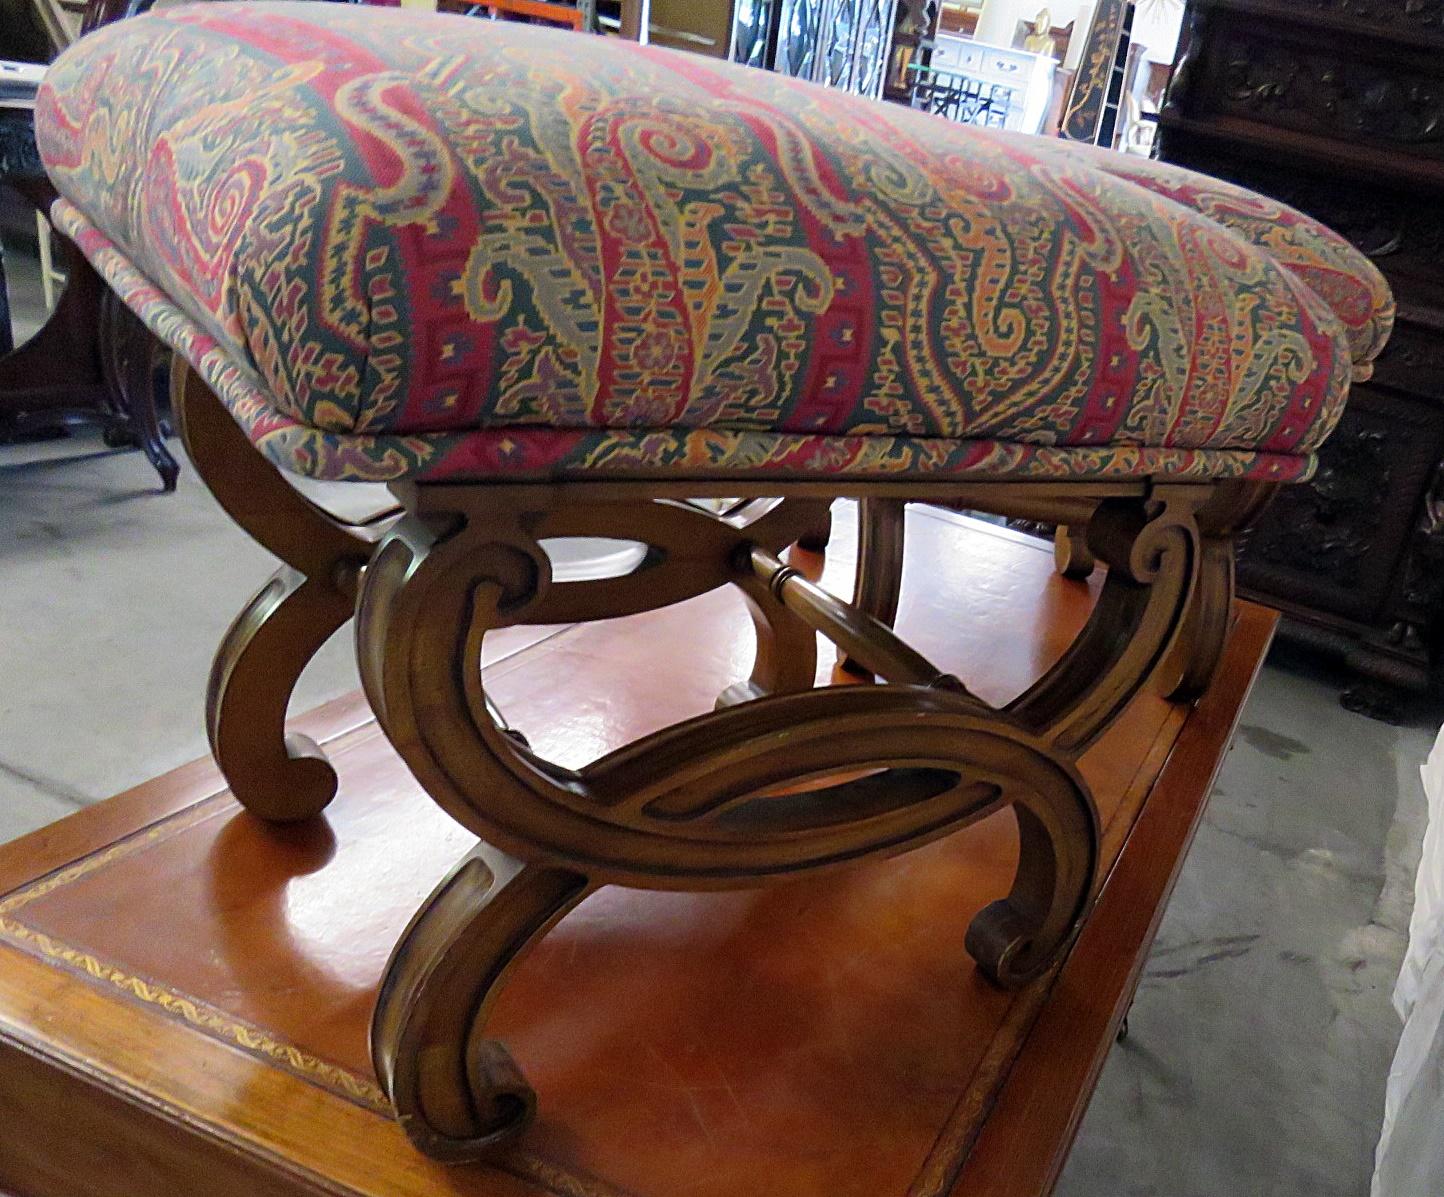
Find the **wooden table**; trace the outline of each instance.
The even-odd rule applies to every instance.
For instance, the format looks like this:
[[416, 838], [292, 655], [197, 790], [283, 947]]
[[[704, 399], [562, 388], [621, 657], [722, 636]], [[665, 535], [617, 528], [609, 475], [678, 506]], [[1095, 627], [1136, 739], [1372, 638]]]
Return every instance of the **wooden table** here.
[[[1094, 914], [1059, 973], [1013, 995], [978, 978], [962, 944], [972, 912], [1005, 891], [1017, 845], [1007, 814], [909, 854], [759, 891], [668, 895], [606, 889], [582, 905], [519, 967], [490, 1023], [539, 1090], [541, 1118], [501, 1167], [446, 1169], [417, 1155], [387, 1115], [367, 1058], [366, 1029], [377, 978], [405, 920], [467, 844], [467, 836], [420, 793], [355, 695], [330, 704], [300, 721], [338, 763], [343, 792], [322, 821], [282, 832], [238, 812], [209, 761], [195, 762], [0, 850], [0, 1188], [21, 1197], [68, 1197], [99, 1192], [208, 1197], [342, 1193], [392, 1197], [663, 1197], [1037, 1195], [1052, 1188], [1126, 1005], [1274, 623], [1272, 612], [1241, 605], [1215, 687], [1192, 709], [1144, 694], [1082, 763], [1100, 803], [1109, 871]], [[616, 624], [513, 630], [487, 663], [490, 692], [541, 752], [577, 764], [624, 737], [708, 706], [722, 685], [744, 674], [751, 652], [748, 617], [732, 595], [722, 593]], [[994, 702], [1017, 690], [1059, 652], [1086, 614], [1095, 585], [1056, 579], [1046, 545], [932, 508], [912, 508], [901, 623], [914, 645]], [[826, 583], [846, 592], [852, 532], [844, 525], [830, 549]]]

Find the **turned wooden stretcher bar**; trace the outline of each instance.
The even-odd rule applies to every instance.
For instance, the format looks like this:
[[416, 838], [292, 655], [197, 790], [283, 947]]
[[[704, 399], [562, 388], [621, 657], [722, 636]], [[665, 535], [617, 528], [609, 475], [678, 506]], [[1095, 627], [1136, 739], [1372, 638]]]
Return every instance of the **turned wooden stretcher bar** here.
[[[531, 1120], [537, 1099], [486, 1020], [514, 962], [599, 886], [692, 890], [751, 886], [915, 848], [1006, 807], [1016, 818], [1021, 851], [1013, 884], [967, 928], [968, 951], [998, 985], [1019, 986], [1052, 968], [1088, 913], [1099, 870], [1098, 815], [1075, 763], [1146, 683], [1196, 692], [1219, 657], [1232, 597], [1232, 538], [1276, 485], [1299, 478], [1389, 329], [1388, 291], [1351, 247], [1298, 214], [1196, 176], [975, 131], [732, 67], [537, 30], [484, 31], [464, 21], [301, 4], [174, 9], [100, 31], [59, 60], [40, 99], [41, 148], [62, 197], [54, 218], [143, 320], [176, 349], [173, 400], [195, 468], [230, 515], [284, 564], [234, 623], [218, 654], [206, 706], [212, 749], [238, 801], [276, 823], [316, 817], [336, 795], [336, 776], [315, 744], [285, 732], [286, 705], [303, 666], [332, 633], [353, 618], [362, 683], [380, 725], [429, 795], [481, 841], [420, 909], [391, 956], [371, 1027], [376, 1073], [414, 1143], [439, 1160], [466, 1161], [507, 1146]], [[496, 715], [478, 669], [485, 636], [507, 626], [616, 619], [726, 587], [750, 607], [758, 645], [749, 678], [721, 694], [717, 707], [572, 769], [544, 759]], [[889, 629], [901, 556], [901, 504], [936, 501], [1080, 529], [1107, 574], [1094, 612], [1072, 646], [1011, 702], [992, 706]], [[830, 596], [786, 564], [782, 554], [848, 496], [866, 510], [857, 603]], [[399, 507], [360, 526], [336, 520], [290, 487], [276, 465], [316, 477], [390, 482]], [[554, 572], [547, 542], [572, 537], [633, 540], [646, 554], [621, 576], [578, 581]], [[818, 632], [880, 682], [814, 688]]]

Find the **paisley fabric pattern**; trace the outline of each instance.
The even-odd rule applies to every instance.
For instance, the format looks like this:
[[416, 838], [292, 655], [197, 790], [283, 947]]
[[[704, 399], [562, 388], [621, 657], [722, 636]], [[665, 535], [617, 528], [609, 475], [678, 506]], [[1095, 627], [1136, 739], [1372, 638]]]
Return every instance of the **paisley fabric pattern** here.
[[1027, 139], [1030, 149], [1075, 155], [1094, 167], [1160, 194], [1208, 217], [1262, 249], [1295, 274], [1326, 301], [1344, 325], [1354, 359], [1356, 382], [1367, 376], [1370, 364], [1382, 350], [1392, 329], [1396, 306], [1386, 281], [1375, 265], [1342, 236], [1296, 209], [1236, 185], [1169, 164], [1118, 153], [1091, 146]]
[[1242, 192], [1175, 170], [1121, 172], [1062, 144], [989, 133], [741, 67], [574, 34], [440, 16], [324, 5], [260, 3], [167, 9], [87, 36], [52, 67], [36, 113], [42, 154], [63, 197], [54, 215], [127, 302], [216, 388], [253, 440], [279, 464], [316, 477], [360, 479], [615, 476], [847, 475], [1301, 477], [1339, 414], [1352, 374], [1376, 353], [1388, 326], [1388, 294], [1363, 258], [1309, 221]]

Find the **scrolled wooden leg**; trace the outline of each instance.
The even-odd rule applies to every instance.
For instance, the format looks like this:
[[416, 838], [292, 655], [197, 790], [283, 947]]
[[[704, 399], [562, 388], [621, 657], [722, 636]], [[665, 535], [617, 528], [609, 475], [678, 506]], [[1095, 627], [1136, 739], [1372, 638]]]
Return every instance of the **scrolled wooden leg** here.
[[[868, 498], [860, 500], [858, 510], [859, 534], [853, 605], [879, 622], [891, 626], [895, 621], [898, 608], [905, 551], [905, 503], [899, 500]], [[842, 668], [857, 675], [870, 676], [865, 667], [844, 654], [838, 662]]]
[[1089, 550], [1108, 566], [1107, 576], [1088, 622], [1060, 659], [1007, 708], [1014, 718], [1061, 751], [1076, 756], [1101, 735], [1174, 650], [1200, 568], [1199, 535], [1194, 515], [1209, 496], [1209, 487], [1159, 488], [1149, 499], [1109, 499], [1099, 505], [1088, 524]]
[[1201, 535], [1199, 578], [1170, 667], [1178, 680], [1168, 691], [1169, 697], [1182, 701], [1196, 699], [1207, 689], [1222, 653], [1230, 624], [1235, 593], [1236, 537], [1254, 521], [1272, 498], [1277, 486], [1265, 483], [1233, 482], [1222, 484], [1197, 516]]
[[286, 822], [311, 817], [324, 809], [336, 792], [336, 775], [319, 747], [305, 736], [285, 734], [288, 702], [303, 668], [325, 642], [351, 616], [351, 601], [330, 585], [314, 582], [288, 566], [282, 566], [231, 624], [214, 661], [206, 696], [207, 731], [213, 753], [236, 799], [252, 813], [269, 821]]
[[1090, 798], [1059, 793], [1043, 805], [1013, 804], [1020, 840], [1019, 863], [1010, 895], [985, 907], [970, 924], [964, 944], [988, 979], [1005, 988], [1017, 988], [1051, 968], [1086, 913], [1097, 865], [1098, 835]]
[[[410, 513], [388, 531], [361, 578], [357, 639], [363, 679], [385, 733], [435, 801], [488, 844], [444, 883], [405, 936], [383, 985], [372, 1038], [377, 1071], [415, 1143], [437, 1159], [470, 1160], [505, 1147], [525, 1126], [535, 1098], [506, 1055], [485, 1033], [486, 1016], [511, 962], [598, 884], [684, 890], [753, 885], [916, 847], [1011, 806], [1019, 828], [1019, 863], [1008, 896], [981, 911], [966, 942], [984, 974], [1006, 987], [1023, 984], [1054, 967], [1084, 916], [1095, 889], [1099, 844], [1096, 811], [1075, 762], [1152, 673], [1174, 638], [1199, 562], [1195, 513], [1210, 494], [1208, 486], [1136, 487], [1051, 506], [1039, 491], [1040, 515], [1093, 518], [1088, 533], [1110, 576], [1092, 622], [1066, 657], [1007, 710], [994, 709], [900, 641], [886, 625], [809, 583], [778, 554], [797, 539], [802, 510], [716, 516], [620, 487], [611, 496], [567, 495], [565, 487], [422, 487], [402, 491]], [[673, 603], [728, 583], [739, 586], [756, 609], [762, 650], [750, 684], [768, 696], [680, 722], [572, 769], [547, 761], [506, 735], [489, 712], [479, 663], [486, 634], [513, 623], [612, 618]], [[633, 572], [605, 580], [569, 581], [552, 576], [541, 542], [556, 535], [622, 535], [644, 540], [650, 552]], [[811, 648], [818, 633], [865, 658], [886, 684], [811, 688]], [[1021, 507], [1033, 492], [1020, 490], [1000, 499]]]
[[1171, 667], [1178, 670], [1178, 681], [1167, 689], [1167, 696], [1178, 701], [1190, 701], [1199, 697], [1207, 689], [1224, 648], [1231, 619], [1235, 587], [1235, 548], [1232, 538], [1205, 537], [1201, 542], [1199, 578], [1186, 615]]
[[[293, 821], [319, 813], [335, 794], [335, 775], [318, 746], [303, 737], [285, 735], [286, 704], [303, 669], [328, 637], [350, 618], [357, 575], [372, 551], [378, 529], [338, 522], [295, 491], [253, 447], [219, 399], [177, 357], [172, 371], [173, 403], [191, 460], [215, 497], [238, 524], [285, 563], [239, 615], [224, 638], [212, 668], [207, 698], [207, 728], [213, 751], [236, 799], [251, 812], [274, 821]], [[149, 364], [133, 369], [136, 385], [151, 379]]]
[[512, 965], [591, 890], [586, 877], [565, 869], [522, 863], [484, 842], [443, 881], [411, 923], [391, 957], [378, 998], [370, 1034], [376, 1071], [410, 1139], [427, 1155], [446, 1163], [481, 1160], [510, 1144], [530, 1123], [535, 1113], [536, 1096], [504, 1047], [485, 1035], [485, 1018]]

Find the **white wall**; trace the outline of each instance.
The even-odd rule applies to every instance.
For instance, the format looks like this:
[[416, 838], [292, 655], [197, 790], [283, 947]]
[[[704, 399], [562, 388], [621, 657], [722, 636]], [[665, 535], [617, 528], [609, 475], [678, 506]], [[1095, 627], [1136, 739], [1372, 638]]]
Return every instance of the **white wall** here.
[[1146, 46], [1145, 56], [1149, 61], [1172, 63], [1180, 31], [1184, 8], [1182, 0], [1166, 4], [1156, 3], [1145, 6], [1148, 11], [1136, 11], [1135, 16], [1133, 34], [1134, 41]]

